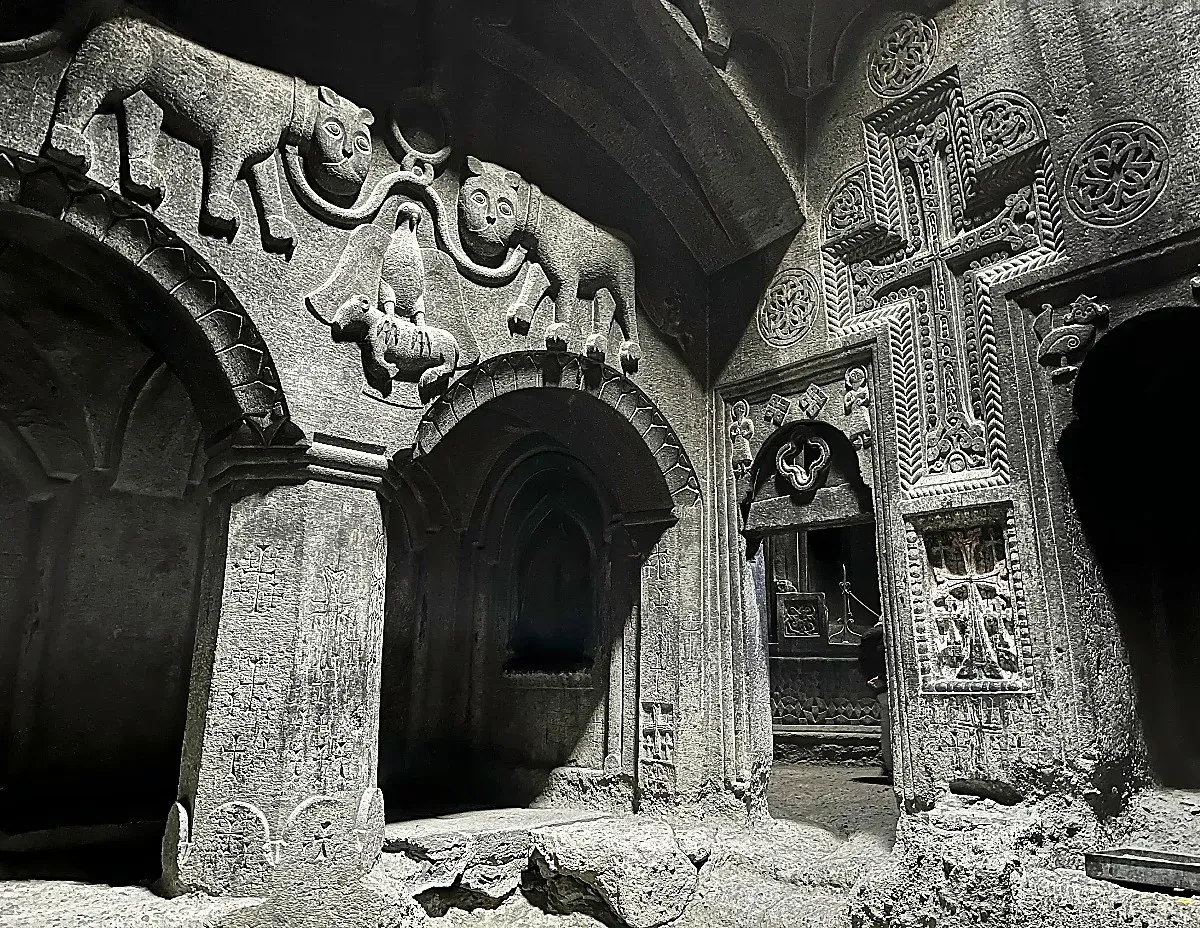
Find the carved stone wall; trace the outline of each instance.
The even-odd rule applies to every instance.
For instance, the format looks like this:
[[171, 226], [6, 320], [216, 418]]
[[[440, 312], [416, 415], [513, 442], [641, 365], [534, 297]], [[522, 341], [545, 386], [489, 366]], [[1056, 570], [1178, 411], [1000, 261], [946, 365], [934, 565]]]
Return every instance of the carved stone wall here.
[[[1196, 67], [1194, 47], [1149, 29], [1085, 68], [1063, 58], [1087, 47], [1091, 28], [1120, 19], [1118, 5], [1101, 3], [1085, 12], [1054, 3], [1011, 19], [996, 4], [956, 5], [929, 17], [910, 11], [870, 22], [853, 48], [856, 72], [808, 108], [808, 194], [814, 220], [793, 241], [760, 308], [763, 326], [748, 327], [719, 388], [730, 398], [749, 400], [743, 419], [760, 428], [753, 398], [774, 392], [763, 413], [773, 425], [838, 403], [804, 390], [806, 378], [828, 393], [822, 375], [854, 351], [867, 358], [876, 510], [882, 514], [880, 556], [899, 791], [910, 808], [924, 808], [950, 789], [975, 789], [970, 783], [1000, 783], [1015, 796], [1042, 795], [1050, 782], [1076, 802], [1112, 769], [1139, 769], [1128, 675], [1120, 666], [1125, 645], [1077, 524], [1059, 460], [1063, 430], [1075, 415], [1076, 386], [1093, 353], [1131, 313], [1193, 303], [1191, 280], [1195, 155], [1183, 145], [1196, 103], [1190, 90], [1156, 88], [1129, 76]], [[777, 336], [781, 320], [804, 317], [790, 339]], [[1192, 13], [1178, 13], [1167, 31], [1192, 29]], [[1044, 71], [1028, 64], [1044, 58], [1058, 62]]]
[[794, 726], [815, 726], [878, 725], [880, 721], [878, 702], [853, 663], [837, 662], [775, 656], [771, 660], [771, 695], [772, 717], [775, 725]]

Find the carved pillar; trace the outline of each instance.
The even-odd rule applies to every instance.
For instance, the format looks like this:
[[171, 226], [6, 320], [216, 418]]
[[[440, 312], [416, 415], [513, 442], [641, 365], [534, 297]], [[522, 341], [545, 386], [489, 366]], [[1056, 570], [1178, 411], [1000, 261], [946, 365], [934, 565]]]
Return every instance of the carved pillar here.
[[265, 895], [282, 879], [342, 884], [363, 874], [376, 862], [382, 841], [383, 801], [376, 784], [379, 697], [386, 548], [378, 490], [387, 462], [381, 455], [318, 443], [309, 448], [221, 452], [210, 463], [210, 485], [214, 487], [179, 791], [163, 843], [164, 883], [171, 894], [200, 890], [216, 894]]

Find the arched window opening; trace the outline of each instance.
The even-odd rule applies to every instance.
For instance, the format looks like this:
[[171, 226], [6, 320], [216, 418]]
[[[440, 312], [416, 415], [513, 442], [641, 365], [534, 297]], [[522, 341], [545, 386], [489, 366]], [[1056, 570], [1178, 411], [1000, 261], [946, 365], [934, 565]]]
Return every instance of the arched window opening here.
[[504, 671], [512, 673], [573, 673], [587, 670], [593, 664], [595, 644], [595, 602], [591, 548], [581, 528], [562, 511], [552, 511], [537, 525], [518, 557], [517, 609], [508, 640], [508, 655]]

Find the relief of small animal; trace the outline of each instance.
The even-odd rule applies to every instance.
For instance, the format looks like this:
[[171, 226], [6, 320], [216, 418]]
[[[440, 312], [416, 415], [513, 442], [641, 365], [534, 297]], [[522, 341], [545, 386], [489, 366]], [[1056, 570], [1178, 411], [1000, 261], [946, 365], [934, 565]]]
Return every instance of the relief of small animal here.
[[495, 259], [512, 245], [525, 242], [545, 272], [546, 287], [533, 286], [534, 274], [527, 275], [520, 299], [509, 316], [509, 328], [519, 334], [527, 334], [531, 317], [542, 297], [549, 293], [554, 299], [554, 320], [546, 329], [546, 345], [553, 350], [565, 350], [574, 324], [579, 298], [593, 302], [592, 316], [586, 328], [585, 348], [590, 355], [602, 360], [606, 352], [607, 329], [597, 320], [596, 293], [606, 289], [615, 303], [614, 318], [624, 337], [620, 352], [621, 364], [626, 373], [637, 372], [641, 354], [636, 324], [634, 259], [630, 248], [613, 233], [595, 225], [544, 194], [518, 174], [491, 163], [467, 157], [468, 174], [461, 187], [458, 203], [460, 233], [468, 250], [483, 259]]
[[128, 160], [122, 178], [131, 195], [157, 206], [164, 195], [164, 179], [154, 160], [161, 128], [200, 149], [207, 176], [201, 217], [217, 233], [233, 235], [242, 219], [232, 194], [238, 177], [246, 176], [263, 214], [265, 244], [290, 251], [296, 233], [283, 208], [276, 153], [284, 143], [297, 145], [314, 185], [339, 201], [357, 196], [367, 176], [372, 158], [371, 114], [324, 87], [316, 88], [294, 78], [226, 58], [155, 25], [127, 16], [102, 22], [89, 33], [70, 64], [64, 78], [46, 146], [46, 155], [87, 173], [97, 155], [84, 129], [99, 110], [120, 107]]
[[393, 381], [417, 382], [419, 399], [424, 403], [444, 390], [459, 362], [459, 343], [446, 329], [425, 325], [425, 274], [422, 256], [416, 233], [423, 213], [416, 203], [401, 204], [397, 216], [397, 228], [390, 238], [374, 298], [358, 293], [352, 295], [340, 305], [331, 323], [334, 341], [359, 343], [362, 354], [364, 373], [369, 384], [384, 396], [390, 395]]

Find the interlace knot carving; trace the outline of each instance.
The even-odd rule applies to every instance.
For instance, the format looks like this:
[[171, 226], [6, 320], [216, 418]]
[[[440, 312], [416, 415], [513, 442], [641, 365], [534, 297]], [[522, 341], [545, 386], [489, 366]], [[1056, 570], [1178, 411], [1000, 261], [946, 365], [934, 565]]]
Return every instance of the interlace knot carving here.
[[898, 96], [914, 87], [927, 73], [937, 52], [938, 33], [935, 21], [911, 15], [904, 15], [897, 18], [888, 30], [884, 32], [870, 56], [867, 68], [868, 84], [875, 93], [883, 97]]
[[983, 422], [955, 412], [946, 414], [944, 425], [936, 443], [928, 450], [927, 461], [931, 473], [958, 473], [985, 465], [986, 445]]
[[1106, 126], [1085, 140], [1073, 154], [1067, 170], [1067, 195], [1071, 210], [1082, 222], [1099, 227], [1117, 227], [1133, 221], [1148, 211], [1166, 187], [1169, 173], [1169, 155], [1166, 141], [1158, 130], [1143, 121], [1125, 121]]
[[757, 315], [758, 328], [764, 341], [774, 347], [788, 347], [800, 341], [810, 330], [816, 311], [817, 287], [813, 277], [803, 270], [793, 269], [783, 272], [770, 286], [761, 300]]
[[794, 437], [782, 445], [777, 452], [775, 461], [777, 473], [789, 482], [795, 491], [803, 493], [812, 490], [828, 471], [832, 457], [831, 450], [827, 442], [819, 437], [801, 434]]
[[1041, 140], [1043, 132], [1038, 115], [1029, 102], [1015, 93], [999, 92], [979, 102], [973, 107], [978, 143], [977, 155], [982, 163], [991, 163], [1020, 152]]
[[915, 164], [919, 164], [932, 160], [938, 152], [940, 145], [949, 138], [949, 119], [945, 112], [938, 114], [931, 123], [920, 123], [914, 127], [911, 133], [894, 138], [894, 146], [898, 157], [904, 158]]
[[843, 233], [855, 228], [868, 220], [865, 183], [865, 178], [860, 175], [852, 175], [836, 188], [829, 201], [826, 216], [826, 237]]
[[776, 427], [781, 426], [790, 417], [791, 401], [778, 394], [773, 394], [765, 406], [763, 415], [764, 421]]

